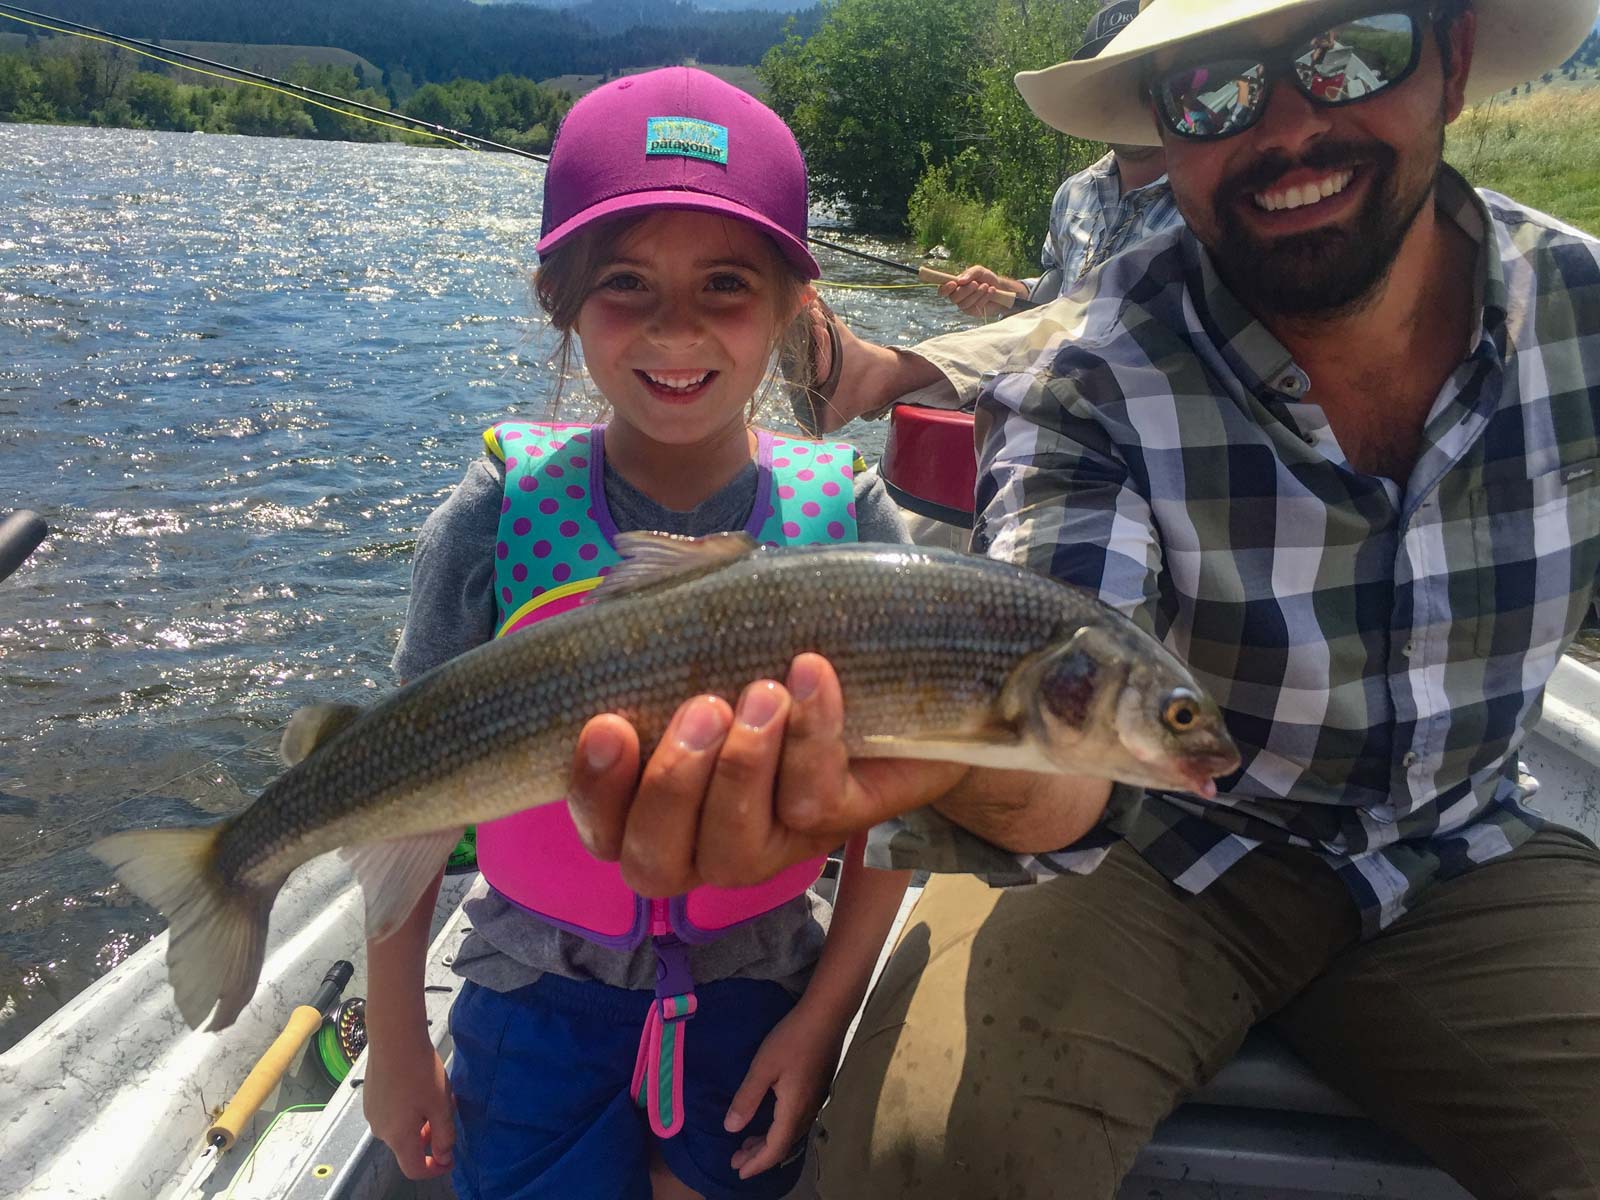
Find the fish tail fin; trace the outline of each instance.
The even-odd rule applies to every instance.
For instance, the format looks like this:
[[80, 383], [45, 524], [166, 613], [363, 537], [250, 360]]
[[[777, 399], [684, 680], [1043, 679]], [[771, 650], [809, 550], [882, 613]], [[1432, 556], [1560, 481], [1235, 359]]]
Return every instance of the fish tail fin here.
[[278, 888], [240, 888], [226, 883], [215, 862], [218, 838], [226, 823], [196, 828], [131, 831], [108, 836], [91, 847], [93, 853], [109, 865], [122, 883], [165, 916], [170, 929], [166, 961], [177, 1006], [190, 1028], [199, 1028], [209, 1012], [213, 1016], [207, 1028], [218, 1031], [232, 1024], [255, 990], [263, 962], [268, 918]]

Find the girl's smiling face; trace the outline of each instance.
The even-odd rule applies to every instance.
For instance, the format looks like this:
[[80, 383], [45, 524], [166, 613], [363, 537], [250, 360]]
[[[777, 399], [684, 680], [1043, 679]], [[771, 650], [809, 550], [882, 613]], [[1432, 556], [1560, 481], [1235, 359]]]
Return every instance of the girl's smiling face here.
[[795, 287], [780, 255], [766, 236], [744, 221], [701, 212], [673, 210], [655, 213], [629, 228], [601, 258], [598, 274], [574, 325], [591, 378], [614, 410], [613, 420], [658, 445], [691, 446], [717, 441], [745, 425], [748, 405], [761, 385], [780, 332], [796, 314], [810, 289]]

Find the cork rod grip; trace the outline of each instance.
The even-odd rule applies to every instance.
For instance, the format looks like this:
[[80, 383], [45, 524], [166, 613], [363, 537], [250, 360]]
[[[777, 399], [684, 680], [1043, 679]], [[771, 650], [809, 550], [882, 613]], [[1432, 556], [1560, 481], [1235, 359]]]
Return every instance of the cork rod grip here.
[[271, 1094], [304, 1044], [321, 1026], [323, 1015], [319, 1009], [310, 1005], [302, 1005], [293, 1010], [283, 1030], [255, 1064], [220, 1116], [206, 1133], [205, 1142], [223, 1151], [231, 1147], [244, 1126]]

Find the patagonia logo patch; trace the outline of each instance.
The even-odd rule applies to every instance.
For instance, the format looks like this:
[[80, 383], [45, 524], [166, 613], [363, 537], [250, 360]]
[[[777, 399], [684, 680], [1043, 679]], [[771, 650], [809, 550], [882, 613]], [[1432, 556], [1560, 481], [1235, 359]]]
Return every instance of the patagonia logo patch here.
[[725, 165], [728, 161], [728, 131], [725, 126], [693, 118], [683, 117], [651, 117], [647, 123], [646, 156], [679, 156], [699, 159]]

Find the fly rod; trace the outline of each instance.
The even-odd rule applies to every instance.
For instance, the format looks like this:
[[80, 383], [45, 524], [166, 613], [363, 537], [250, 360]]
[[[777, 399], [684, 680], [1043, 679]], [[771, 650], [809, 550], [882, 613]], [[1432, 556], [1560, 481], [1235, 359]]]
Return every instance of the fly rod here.
[[[403, 122], [417, 131], [471, 148], [484, 148], [546, 163], [547, 156], [500, 143], [442, 125], [173, 48], [44, 13], [0, 0], [0, 16], [52, 32], [94, 39], [173, 66], [203, 74], [228, 73], [224, 78], [297, 95], [306, 102], [362, 119], [362, 113]], [[811, 242], [854, 257], [916, 276], [920, 281], [940, 286], [956, 277], [927, 266], [915, 267], [813, 236]], [[1003, 309], [1020, 310], [1038, 307], [1033, 301], [999, 289], [991, 299]]]
[[[157, 57], [156, 52], [169, 58], [157, 60], [188, 70], [197, 70], [185, 63], [197, 63], [207, 68], [228, 72], [240, 79], [300, 94], [304, 98], [314, 98], [406, 123], [420, 130], [437, 136], [457, 139], [468, 146], [479, 146], [543, 162], [548, 157], [434, 123], [221, 62], [151, 42], [119, 34], [0, 1], [0, 15], [12, 14], [14, 19], [35, 18], [22, 23], [31, 24], [49, 22], [38, 26], [59, 33], [92, 37], [148, 57]], [[170, 59], [186, 60], [174, 63]]]
[[[917, 267], [855, 249], [817, 237], [813, 234], [808, 238], [812, 243], [899, 271], [915, 275], [921, 281], [937, 285], [951, 281], [957, 277], [927, 266]], [[1034, 301], [997, 288], [996, 296], [991, 297], [992, 302], [1004, 308], [1018, 311], [1038, 307]]]

